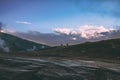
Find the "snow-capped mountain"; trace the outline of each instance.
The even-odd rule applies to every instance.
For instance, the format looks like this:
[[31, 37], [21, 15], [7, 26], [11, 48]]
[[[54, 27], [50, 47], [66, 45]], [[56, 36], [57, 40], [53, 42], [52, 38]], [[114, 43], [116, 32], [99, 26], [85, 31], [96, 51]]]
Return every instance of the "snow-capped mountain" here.
[[30, 41], [20, 38], [17, 37], [12, 35], [0, 32], [0, 52], [12, 52], [25, 51], [34, 51], [39, 50], [44, 48], [48, 48], [49, 46], [42, 44], [40, 44]]

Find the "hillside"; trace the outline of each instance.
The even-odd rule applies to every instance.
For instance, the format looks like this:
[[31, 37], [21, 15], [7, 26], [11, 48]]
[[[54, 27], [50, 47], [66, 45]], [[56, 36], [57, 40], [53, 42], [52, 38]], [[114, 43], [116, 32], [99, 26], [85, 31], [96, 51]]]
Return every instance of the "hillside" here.
[[48, 48], [49, 46], [43, 44], [39, 44], [34, 42], [19, 38], [15, 36], [13, 36], [9, 34], [4, 33], [0, 33], [0, 52], [19, 52], [30, 51], [34, 51], [39, 50], [44, 48]]
[[69, 46], [61, 46], [53, 47], [45, 49], [39, 50], [40, 51], [26, 52], [21, 52], [13, 53], [9, 54], [12, 56], [12, 55], [24, 57], [30, 57], [39, 58], [44, 57], [59, 58], [65, 58], [80, 59], [92, 59], [96, 60], [98, 59], [102, 60], [104, 59], [113, 61], [114, 60], [118, 60], [119, 62], [120, 58], [120, 39], [110, 39], [112, 40], [107, 40], [96, 42], [88, 42], [81, 44]]
[[120, 52], [119, 54], [120, 50], [120, 39], [110, 39], [112, 40], [107, 40], [96, 42], [88, 42], [81, 44], [70, 46], [66, 47], [62, 47], [54, 48], [53, 49], [49, 51], [49, 49], [44, 52], [45, 53], [46, 51], [46, 54], [48, 50], [48, 52], [52, 51], [52, 53], [56, 53], [53, 55], [61, 56], [76, 57], [83, 56], [88, 57], [103, 58], [118, 58], [119, 60], [120, 56]]

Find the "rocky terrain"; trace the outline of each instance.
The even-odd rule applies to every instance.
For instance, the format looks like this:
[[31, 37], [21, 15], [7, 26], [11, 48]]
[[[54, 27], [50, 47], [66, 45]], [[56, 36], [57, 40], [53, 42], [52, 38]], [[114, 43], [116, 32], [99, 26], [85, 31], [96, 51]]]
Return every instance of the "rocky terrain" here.
[[74, 60], [68, 59], [58, 59], [48, 58], [42, 59], [30, 58], [12, 57], [0, 57], [0, 80], [120, 80], [120, 64], [113, 63], [109, 63], [97, 61], [77, 60], [75, 58]]

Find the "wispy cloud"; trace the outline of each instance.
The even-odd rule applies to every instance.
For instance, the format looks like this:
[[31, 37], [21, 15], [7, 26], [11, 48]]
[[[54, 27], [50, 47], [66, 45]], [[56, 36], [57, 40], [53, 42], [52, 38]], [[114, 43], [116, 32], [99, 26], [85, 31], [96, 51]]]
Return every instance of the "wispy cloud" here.
[[23, 24], [28, 25], [33, 23], [26, 21], [17, 21], [15, 22], [19, 24]]

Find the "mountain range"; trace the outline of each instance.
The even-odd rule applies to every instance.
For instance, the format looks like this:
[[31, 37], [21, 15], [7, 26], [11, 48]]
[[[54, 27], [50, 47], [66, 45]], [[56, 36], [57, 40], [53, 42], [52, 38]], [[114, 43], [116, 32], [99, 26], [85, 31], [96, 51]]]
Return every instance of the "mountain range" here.
[[[94, 29], [93, 30], [89, 29], [87, 32], [87, 30], [83, 32], [82, 30], [82, 32], [78, 32], [66, 30], [63, 29], [63, 30], [58, 31], [54, 33], [41, 33], [36, 31], [22, 32], [18, 32], [10, 33], [10, 34], [23, 38], [34, 41], [38, 43], [44, 43], [51, 46], [58, 46], [62, 44], [65, 45], [67, 44], [74, 45], [86, 42], [90, 41], [88, 42], [94, 42], [104, 40], [113, 39], [120, 38], [120, 30], [112, 30], [106, 31], [108, 30], [102, 31], [101, 32]], [[92, 34], [91, 32], [92, 30]], [[89, 35], [88, 33], [89, 31]]]

